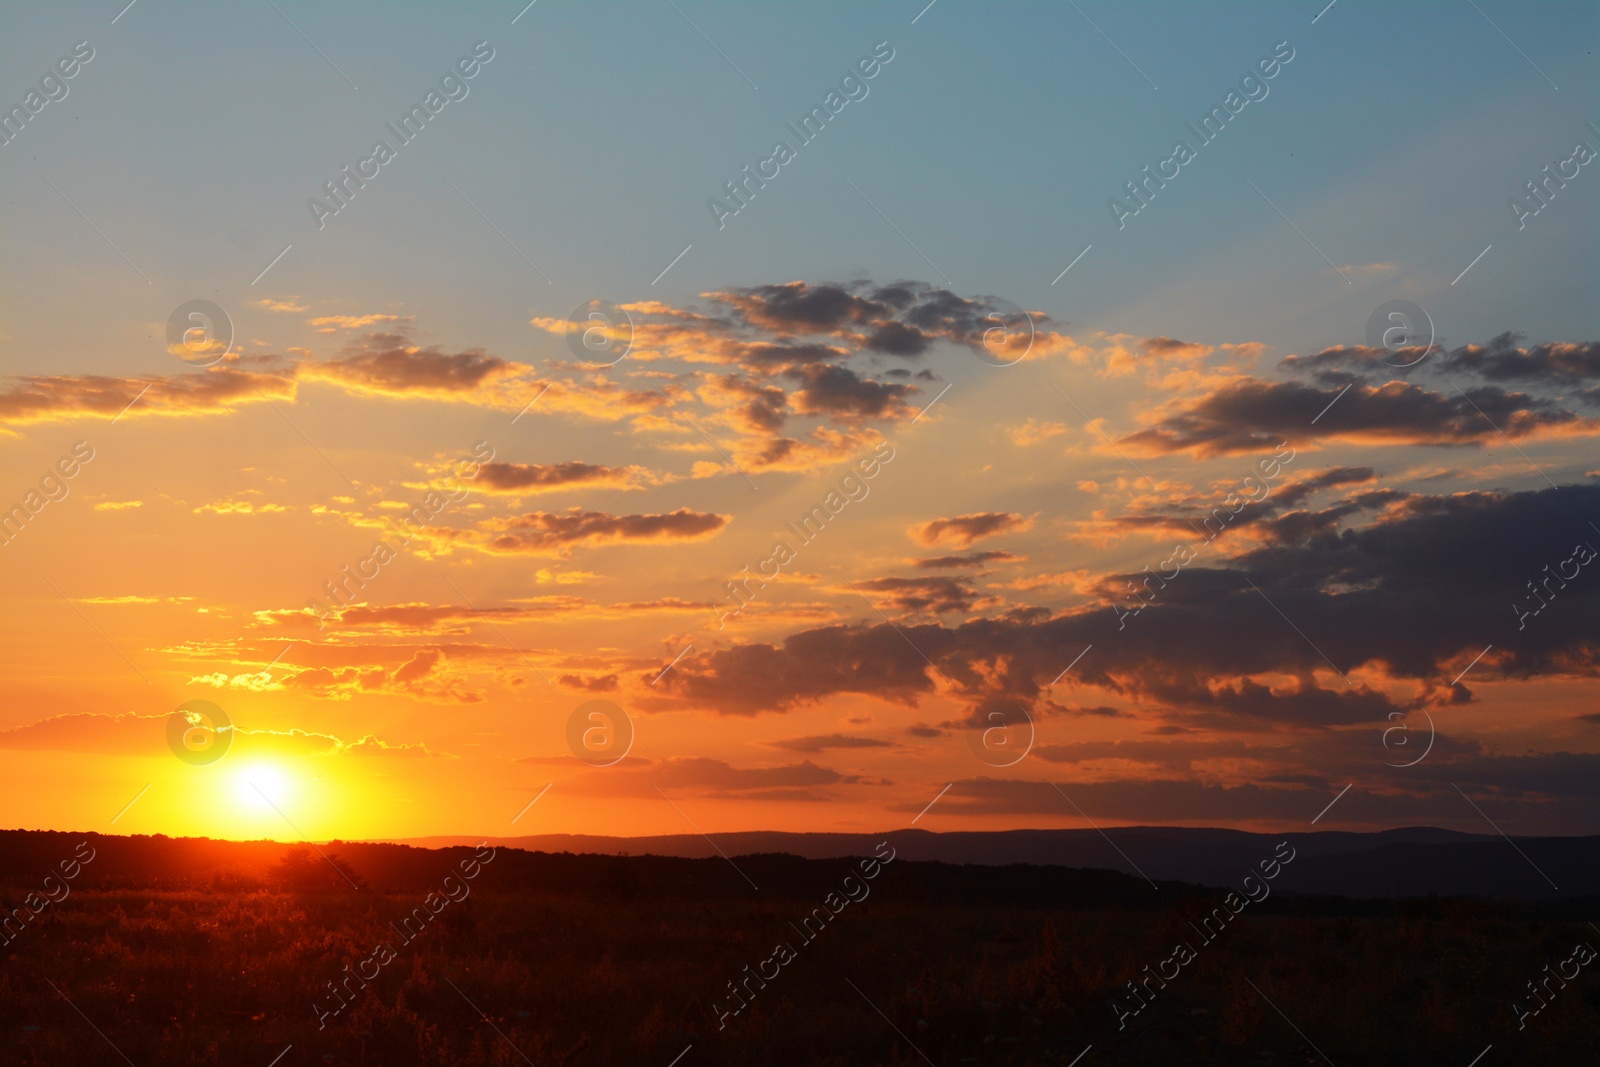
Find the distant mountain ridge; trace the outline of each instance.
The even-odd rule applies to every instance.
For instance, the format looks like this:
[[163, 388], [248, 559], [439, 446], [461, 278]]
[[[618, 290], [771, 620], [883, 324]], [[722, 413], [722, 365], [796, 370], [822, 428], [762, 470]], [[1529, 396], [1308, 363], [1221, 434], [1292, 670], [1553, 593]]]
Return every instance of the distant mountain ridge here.
[[[1497, 835], [1464, 833], [1431, 827], [1410, 827], [1367, 833], [1337, 831], [1267, 834], [1218, 828], [1118, 827], [1104, 830], [1027, 830], [935, 832], [912, 829], [870, 834], [757, 831], [716, 834], [712, 839], [694, 834], [629, 837], [558, 834], [487, 838], [492, 845], [533, 851], [686, 857], [788, 853], [813, 860], [871, 854], [877, 843], [887, 839], [904, 859], [991, 866], [1014, 864], [1109, 869], [1154, 880], [1175, 880], [1210, 886], [1237, 886], [1280, 841], [1289, 840], [1297, 855], [1275, 882], [1278, 892], [1370, 898], [1439, 895], [1549, 899], [1600, 895], [1600, 835], [1577, 837], [1518, 837], [1511, 841]], [[422, 847], [479, 844], [483, 837], [438, 836], [392, 841]]]

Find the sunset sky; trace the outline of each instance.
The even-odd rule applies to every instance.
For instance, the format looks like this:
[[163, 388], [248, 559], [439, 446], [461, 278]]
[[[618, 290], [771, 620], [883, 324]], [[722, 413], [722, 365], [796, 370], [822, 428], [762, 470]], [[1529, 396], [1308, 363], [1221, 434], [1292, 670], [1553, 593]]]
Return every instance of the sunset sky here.
[[[1593, 4], [1037, 5], [1020, 22], [965, 0], [800, 8], [669, 3], [605, 10], [553, 0], [459, 7], [112, 3], [9, 9], [1, 39], [5, 133], [1, 389], [0, 826], [281, 839], [762, 830], [984, 829], [1134, 824], [1309, 828], [1344, 830], [1430, 825], [1480, 832], [1593, 833], [1600, 814], [1600, 223]], [[223, 758], [191, 763], [168, 746], [170, 716], [189, 701], [213, 701], [234, 724]], [[1386, 346], [1368, 323], [1391, 300], [1422, 309], [1421, 341]], [[169, 321], [191, 300], [220, 307], [232, 329], [170, 344]], [[584, 749], [594, 699], [621, 710], [629, 752]], [[584, 347], [572, 316], [593, 300], [605, 313]]]

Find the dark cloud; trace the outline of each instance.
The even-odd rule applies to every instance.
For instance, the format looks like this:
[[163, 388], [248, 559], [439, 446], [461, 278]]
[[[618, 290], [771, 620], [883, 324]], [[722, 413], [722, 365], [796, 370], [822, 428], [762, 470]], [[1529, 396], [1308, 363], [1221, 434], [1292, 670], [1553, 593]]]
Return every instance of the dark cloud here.
[[[708, 295], [729, 307], [735, 320], [715, 319], [722, 329], [751, 327], [776, 333], [782, 337], [824, 335], [842, 339], [860, 350], [907, 358], [919, 357], [940, 339], [977, 351], [985, 347], [986, 332], [1001, 327], [1023, 335], [1031, 325], [1037, 344], [1053, 346], [1066, 339], [1056, 332], [1053, 320], [1039, 312], [1022, 313], [1008, 301], [992, 296], [963, 297], [919, 281], [902, 281], [876, 288], [870, 282], [810, 284], [799, 282], [734, 289]], [[1168, 341], [1173, 346], [1195, 347]]]
[[701, 396], [723, 411], [725, 420], [742, 432], [763, 435], [776, 435], [783, 429], [788, 417], [788, 393], [778, 386], [760, 384], [738, 375], [723, 375], [710, 378], [700, 391]]
[[554, 464], [529, 464], [495, 461], [480, 465], [475, 484], [486, 491], [524, 495], [556, 491], [572, 486], [624, 489], [635, 487], [648, 473], [638, 466], [615, 467], [572, 461]]
[[1397, 350], [1359, 345], [1342, 345], [1330, 347], [1309, 355], [1289, 355], [1280, 361], [1279, 366], [1288, 372], [1314, 378], [1324, 385], [1342, 386], [1352, 381], [1374, 379], [1382, 381], [1405, 376], [1439, 354], [1437, 349], [1428, 352], [1419, 346]]
[[1376, 480], [1377, 473], [1370, 467], [1352, 467], [1342, 466], [1327, 468], [1308, 476], [1299, 477], [1272, 491], [1266, 502], [1281, 508], [1297, 506], [1315, 494], [1327, 489], [1345, 486], [1370, 483]]
[[804, 384], [793, 398], [796, 409], [804, 414], [829, 416], [844, 421], [856, 421], [885, 418], [896, 419], [908, 416], [910, 412], [903, 399], [916, 391], [914, 387], [902, 384], [881, 382], [861, 377], [849, 368], [835, 365], [806, 365], [787, 371], [787, 376]]
[[[734, 800], [759, 801], [826, 801], [836, 799], [834, 787], [867, 784], [881, 784], [881, 780], [843, 774], [807, 759], [799, 763], [764, 767], [735, 767], [722, 760], [705, 757], [678, 757], [653, 762], [635, 758], [625, 759], [614, 766], [587, 773], [563, 783], [563, 789], [572, 794], [590, 796], [660, 798], [662, 789], [671, 794], [688, 793]], [[530, 759], [518, 762], [544, 762]]]
[[[1096, 781], [1061, 781], [1073, 803], [1101, 818], [1137, 825], [1173, 825], [1175, 812], [1183, 824], [1236, 825], [1266, 818], [1307, 824], [1349, 781], [1318, 775], [1267, 775], [1257, 780], [1226, 783], [1189, 776], [1129, 777]], [[1593, 796], [1600, 758], [1589, 754], [1556, 753], [1532, 757], [1512, 774], [1531, 782], [1536, 790], [1519, 794], [1473, 778], [1475, 772], [1495, 776], [1505, 771], [1483, 766], [1452, 766], [1458, 784], [1470, 794], [1493, 793], [1497, 825], [1517, 833], [1563, 832], [1580, 835], [1591, 831], [1600, 809]], [[981, 777], [956, 781], [938, 807], [946, 818], [1009, 816], [1058, 817], [1078, 814], [1050, 779]], [[1490, 830], [1450, 784], [1440, 783], [1417, 788], [1408, 784], [1405, 814], [1419, 825], [1452, 825], [1487, 834]], [[1395, 813], [1392, 784], [1386, 789], [1355, 789], [1339, 803], [1332, 820], [1340, 825], [1393, 829]], [[1119, 832], [1123, 849], [1131, 849], [1133, 860], [1155, 877], [1162, 877], [1159, 855], [1146, 856], [1137, 849], [1137, 832]], [[1574, 794], [1563, 793], [1575, 770], [1590, 775]], [[1105, 866], [1127, 863], [1107, 846]], [[1539, 874], [1528, 870], [1530, 884], [1539, 883]], [[920, 805], [909, 803], [900, 810], [914, 813]]]
[[523, 373], [527, 369], [474, 348], [449, 355], [435, 346], [420, 349], [398, 334], [371, 334], [354, 347], [349, 357], [325, 362], [304, 362], [297, 365], [297, 374], [302, 378], [332, 382], [350, 390], [392, 396], [424, 396], [445, 399], [471, 394]]
[[1517, 346], [1518, 335], [1506, 333], [1495, 338], [1486, 345], [1466, 345], [1453, 350], [1441, 361], [1445, 369], [1470, 372], [1490, 381], [1546, 382], [1564, 386], [1600, 381], [1600, 342], [1566, 343], [1546, 343], [1523, 348]]
[[1399, 376], [1437, 371], [1471, 374], [1491, 382], [1521, 382], [1569, 388], [1600, 380], [1600, 342], [1552, 342], [1521, 347], [1519, 334], [1507, 331], [1485, 344], [1468, 344], [1452, 349], [1414, 347], [1395, 351], [1365, 346], [1334, 346], [1307, 356], [1291, 355], [1279, 362], [1288, 371], [1313, 375], [1324, 384], [1343, 384], [1349, 380], [1384, 381]]
[[1126, 716], [1126, 712], [1110, 706], [1100, 705], [1096, 706], [1079, 706], [1069, 707], [1065, 709], [1068, 714], [1083, 715], [1109, 718]]
[[771, 747], [806, 753], [817, 753], [831, 749], [847, 749], [891, 747], [893, 743], [873, 738], [835, 733], [827, 735], [816, 735], [778, 740], [766, 743]]
[[335, 608], [324, 615], [310, 609], [270, 609], [253, 612], [256, 624], [290, 632], [310, 634], [327, 632], [345, 635], [362, 631], [387, 635], [460, 634], [469, 632], [475, 623], [581, 618], [622, 618], [646, 612], [692, 613], [712, 610], [717, 604], [711, 601], [690, 601], [669, 597], [652, 600], [604, 604], [591, 599], [567, 595], [550, 595], [520, 599], [512, 606], [437, 605], [419, 602], [380, 606], [358, 603]]
[[894, 608], [903, 613], [943, 614], [950, 612], [967, 612], [972, 610], [979, 598], [967, 579], [941, 576], [920, 578], [887, 577], [860, 581], [855, 584], [864, 591], [884, 593]]
[[686, 507], [668, 513], [619, 515], [575, 508], [560, 512], [532, 512], [507, 518], [486, 520], [474, 532], [474, 539], [487, 551], [510, 554], [563, 555], [574, 547], [621, 543], [650, 543], [659, 544], [703, 540], [715, 536], [731, 521], [731, 516], [694, 511]]
[[920, 355], [931, 346], [933, 338], [914, 327], [898, 322], [889, 322], [876, 327], [867, 338], [866, 347], [870, 350], [896, 356], [911, 357]]
[[1007, 562], [1023, 560], [1023, 558], [1001, 550], [989, 550], [955, 555], [926, 558], [914, 561], [913, 565], [919, 569], [977, 569], [990, 562]]
[[766, 285], [732, 290], [716, 296], [732, 305], [751, 324], [786, 334], [806, 334], [831, 333], [843, 327], [879, 322], [893, 313], [889, 306], [856, 295], [837, 285], [823, 284], [811, 286], [801, 280], [779, 285]]
[[295, 381], [280, 375], [250, 372], [230, 366], [219, 366], [205, 371], [165, 377], [121, 378], [95, 375], [73, 376], [38, 376], [14, 378], [0, 394], [0, 424], [22, 424], [73, 419], [91, 415], [116, 417], [126, 409], [126, 417], [202, 415], [227, 411], [242, 404], [295, 399]]
[[753, 369], [762, 371], [825, 363], [848, 356], [848, 350], [818, 343], [802, 344], [766, 342], [745, 342], [731, 345], [728, 351], [738, 362]]
[[590, 692], [616, 692], [619, 687], [619, 677], [615, 674], [608, 674], [597, 676], [587, 677], [571, 674], [565, 674], [558, 677], [557, 681], [564, 686]]
[[1255, 378], [1239, 378], [1163, 417], [1151, 427], [1126, 436], [1121, 443], [1154, 455], [1188, 451], [1202, 457], [1262, 451], [1284, 442], [1316, 438], [1340, 438], [1372, 443], [1431, 445], [1465, 445], [1500, 439], [1501, 431], [1513, 439], [1550, 435], [1591, 435], [1600, 432], [1600, 421], [1582, 418], [1553, 401], [1486, 385], [1452, 395], [1428, 390], [1407, 382], [1390, 381], [1380, 385], [1350, 384], [1347, 390], [1321, 389], [1298, 382], [1270, 382]]
[[911, 527], [907, 534], [914, 542], [929, 548], [948, 544], [964, 549], [980, 540], [1015, 532], [1022, 532], [1032, 527], [1032, 520], [1016, 513], [985, 512], [936, 519]]
[[[1209, 540], [1246, 528], [1266, 525], [1274, 542], [1297, 542], [1314, 530], [1331, 529], [1347, 517], [1364, 509], [1375, 509], [1404, 498], [1406, 494], [1388, 490], [1362, 494], [1319, 512], [1298, 511], [1284, 512], [1327, 490], [1376, 481], [1377, 473], [1369, 467], [1337, 467], [1290, 479], [1276, 486], [1258, 476], [1250, 482], [1250, 489], [1234, 489], [1233, 501], [1245, 500], [1249, 503], [1236, 511], [1225, 502], [1229, 497], [1219, 493], [1214, 500], [1156, 512], [1093, 518], [1077, 523], [1080, 530], [1091, 537], [1102, 532], [1170, 534], [1187, 541], [1190, 534]], [[1266, 486], [1266, 496], [1259, 495]]]
[[[927, 369], [879, 368], [884, 361], [919, 358], [940, 341], [965, 347], [988, 358], [1041, 358], [1080, 348], [1041, 312], [1025, 312], [999, 297], [964, 297], [911, 280], [880, 287], [866, 280], [843, 284], [797, 281], [702, 293], [710, 307], [678, 306], [647, 300], [627, 306], [632, 357], [638, 363], [665, 360], [726, 368], [721, 375], [693, 372], [699, 383], [691, 393], [680, 384], [633, 392], [592, 375], [580, 382], [484, 381], [496, 407], [520, 408], [539, 395], [542, 410], [574, 412], [601, 419], [646, 418], [645, 429], [661, 430], [660, 420], [691, 412], [661, 412], [668, 403], [709, 407], [713, 422], [746, 436], [727, 449], [742, 470], [805, 470], [843, 458], [863, 443], [864, 431], [916, 416], [909, 400], [937, 378]], [[331, 370], [310, 370], [307, 374], [337, 375], [347, 388], [360, 388], [367, 377], [381, 377], [380, 388], [406, 396], [393, 380], [415, 377], [392, 369], [369, 369], [374, 355], [362, 350]], [[568, 337], [574, 325], [567, 320], [537, 316], [532, 325]], [[507, 377], [528, 370], [507, 363]], [[809, 423], [792, 429], [788, 423], [799, 416]], [[381, 334], [404, 353], [402, 340]]]
[[1026, 613], [959, 624], [836, 624], [795, 633], [779, 644], [750, 644], [688, 656], [660, 684], [686, 702], [737, 715], [781, 710], [848, 692], [914, 705], [937, 690], [964, 700], [975, 710], [997, 700], [1046, 709], [1054, 707], [1043, 689], [1091, 643], [1095, 649], [1073, 668], [1076, 679], [1218, 725], [1268, 722], [1315, 728], [1379, 720], [1402, 707], [1383, 694], [1339, 679], [1325, 690], [1315, 678], [1368, 665], [1419, 684], [1417, 700], [1460, 699], [1443, 681], [1493, 643], [1474, 670], [1480, 677], [1595, 676], [1600, 660], [1600, 570], [1548, 588], [1554, 597], [1544, 617], [1520, 627], [1513, 600], [1531, 604], [1524, 584], [1573, 556], [1577, 542], [1600, 543], [1589, 519], [1600, 514], [1600, 486], [1578, 485], [1523, 493], [1488, 492], [1405, 498], [1362, 529], [1313, 529], [1302, 542], [1269, 544], [1217, 567], [1189, 566], [1169, 582], [1149, 585], [1154, 597], [1136, 616], [1127, 616], [1133, 602], [1050, 615]]

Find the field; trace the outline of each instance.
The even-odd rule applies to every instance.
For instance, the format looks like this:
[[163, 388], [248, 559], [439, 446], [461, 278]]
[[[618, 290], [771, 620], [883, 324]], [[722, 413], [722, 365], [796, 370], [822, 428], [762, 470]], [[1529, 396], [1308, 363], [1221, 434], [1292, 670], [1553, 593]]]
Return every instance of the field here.
[[[1032, 867], [985, 868], [892, 860], [865, 878], [861, 862], [753, 856], [703, 860], [332, 844], [317, 852], [283, 845], [17, 833], [3, 835], [6, 904], [14, 908], [38, 881], [22, 869], [88, 840], [95, 853], [63, 899], [44, 908], [5, 947], [0, 982], [4, 1062], [29, 1065], [192, 1064], [293, 1064], [583, 1065], [620, 1063], [701, 1065], [1024, 1064], [1091, 1064], [1461, 1064], [1493, 1044], [1483, 1063], [1592, 1064], [1600, 1039], [1600, 986], [1587, 970], [1544, 995], [1549, 1005], [1519, 1028], [1513, 1002], [1536, 1006], [1527, 989], [1584, 942], [1600, 942], [1583, 906], [1424, 900], [1396, 905], [1274, 898], [1250, 907], [1206, 941], [1198, 926], [1225, 894], [1166, 882], [1158, 888], [1114, 872]], [[1123, 985], [1157, 969], [1183, 941], [1195, 957], [1117, 1026], [1135, 1000]], [[781, 968], [771, 961], [780, 942], [792, 950]]]

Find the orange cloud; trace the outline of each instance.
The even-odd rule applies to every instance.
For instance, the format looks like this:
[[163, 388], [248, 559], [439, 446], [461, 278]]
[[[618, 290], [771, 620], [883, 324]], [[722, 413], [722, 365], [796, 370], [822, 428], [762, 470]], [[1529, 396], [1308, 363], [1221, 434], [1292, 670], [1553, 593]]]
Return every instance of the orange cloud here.
[[509, 606], [480, 607], [408, 603], [386, 606], [353, 604], [331, 611], [325, 618], [310, 609], [266, 609], [252, 613], [257, 625], [296, 634], [317, 632], [350, 633], [363, 632], [393, 635], [436, 635], [468, 633], [474, 623], [541, 621], [555, 618], [620, 619], [647, 613], [691, 613], [708, 611], [720, 606], [712, 601], [689, 601], [673, 597], [609, 604], [573, 596], [548, 596], [519, 599]]
[[488, 520], [477, 527], [478, 547], [490, 553], [565, 556], [575, 547], [622, 543], [663, 544], [706, 540], [716, 535], [732, 520], [732, 516], [695, 511], [686, 507], [664, 514], [614, 515], [575, 507], [562, 512], [532, 512], [517, 516]]
[[1010, 533], [1026, 531], [1033, 526], [1033, 519], [1014, 513], [983, 512], [933, 520], [908, 528], [908, 535], [913, 541], [925, 547], [949, 545], [964, 549], [978, 541]]
[[418, 398], [510, 402], [501, 395], [503, 384], [526, 373], [528, 368], [472, 348], [455, 354], [444, 353], [436, 346], [422, 348], [409, 344], [398, 335], [374, 334], [367, 338], [357, 353], [333, 361], [299, 363], [296, 368], [298, 378], [335, 384], [351, 392], [399, 398]]
[[496, 461], [481, 465], [474, 486], [488, 492], [516, 495], [529, 495], [558, 491], [572, 487], [621, 489], [637, 489], [652, 480], [651, 472], [640, 466], [613, 467], [572, 461], [555, 464], [527, 464]]
[[271, 503], [256, 504], [249, 501], [225, 500], [199, 505], [192, 510], [196, 513], [209, 513], [221, 515], [240, 514], [272, 514], [283, 513], [289, 510], [287, 506]]
[[447, 673], [440, 667], [446, 655], [439, 647], [414, 650], [410, 659], [391, 673], [379, 666], [362, 669], [355, 667], [333, 668], [320, 666], [301, 669], [292, 666], [230, 676], [222, 672], [190, 678], [190, 683], [258, 692], [282, 692], [297, 693], [321, 699], [348, 700], [360, 693], [394, 693], [429, 702], [480, 703], [486, 694], [468, 688], [460, 675]]
[[1067, 428], [1065, 424], [1029, 418], [1023, 424], [1006, 428], [1007, 434], [1016, 447], [1026, 447], [1065, 433]]
[[278, 375], [249, 372], [225, 365], [198, 372], [167, 377], [121, 378], [102, 376], [32, 376], [13, 379], [11, 386], [0, 393], [0, 424], [11, 425], [67, 421], [87, 416], [136, 417], [151, 415], [181, 416], [224, 412], [243, 404], [295, 398], [295, 381]]
[[309, 325], [319, 328], [319, 332], [334, 333], [341, 329], [357, 329], [383, 322], [400, 322], [400, 315], [375, 313], [358, 316], [340, 315], [315, 317], [306, 321]]
[[[0, 750], [55, 751], [124, 756], [160, 756], [167, 752], [167, 725], [171, 715], [77, 713], [53, 716], [0, 732]], [[229, 755], [337, 756], [342, 755], [434, 756], [423, 744], [392, 745], [369, 734], [350, 744], [332, 735], [305, 731], [297, 728], [286, 731], [256, 730], [229, 727], [232, 737]]]

